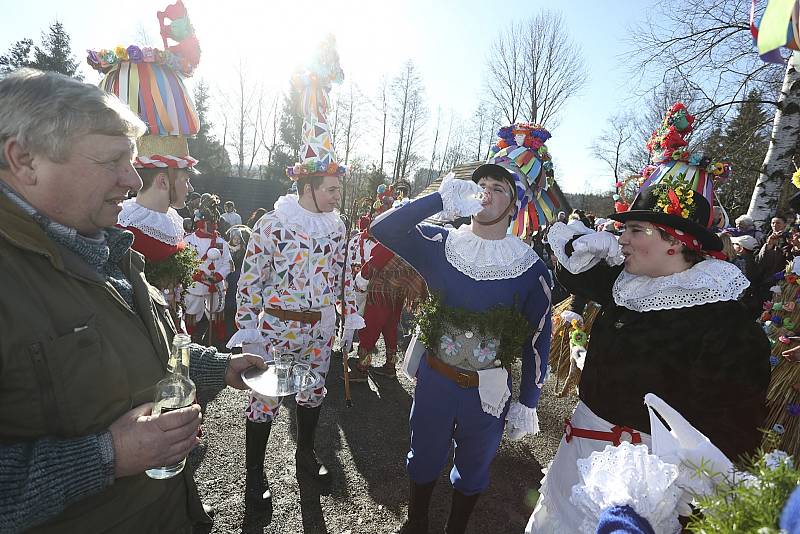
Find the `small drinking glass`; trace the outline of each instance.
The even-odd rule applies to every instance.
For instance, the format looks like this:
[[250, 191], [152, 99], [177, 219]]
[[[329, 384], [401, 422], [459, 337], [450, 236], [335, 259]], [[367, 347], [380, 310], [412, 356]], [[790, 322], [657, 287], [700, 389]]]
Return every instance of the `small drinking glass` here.
[[466, 200], [477, 200], [477, 201], [482, 203], [485, 199], [487, 194], [483, 191], [479, 191], [481, 192], [470, 193], [463, 197]]
[[312, 382], [312, 378], [310, 365], [308, 363], [298, 362], [293, 367], [292, 372], [294, 376], [294, 380], [298, 390], [301, 391], [308, 389]]
[[276, 350], [274, 354], [274, 363], [277, 376], [279, 382], [287, 382], [288, 380], [290, 371], [294, 362], [294, 354], [287, 352], [283, 352]]

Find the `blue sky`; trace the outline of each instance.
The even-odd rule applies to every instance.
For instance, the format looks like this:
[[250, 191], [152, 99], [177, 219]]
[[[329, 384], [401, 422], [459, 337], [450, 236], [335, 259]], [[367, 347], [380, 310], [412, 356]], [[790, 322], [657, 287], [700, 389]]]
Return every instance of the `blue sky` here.
[[[206, 78], [220, 96], [229, 91], [235, 66], [242, 57], [251, 75], [261, 77], [268, 88], [278, 91], [285, 87], [292, 67], [317, 40], [320, 31], [336, 34], [344, 74], [368, 96], [374, 95], [381, 76], [393, 76], [408, 58], [416, 63], [425, 85], [430, 109], [429, 135], [419, 152], [429, 156], [437, 107], [453, 111], [465, 119], [470, 116], [483, 92], [486, 54], [496, 34], [513, 21], [528, 18], [544, 7], [561, 11], [572, 38], [581, 44], [590, 75], [580, 96], [568, 102], [548, 144], [556, 166], [556, 179], [567, 192], [610, 190], [613, 180], [607, 168], [591, 156], [589, 146], [604, 128], [607, 118], [622, 110], [635, 108], [637, 102], [631, 92], [632, 81], [623, 57], [629, 46], [624, 40], [627, 27], [643, 18], [647, 2], [630, 0], [605, 1], [573, 0], [555, 3], [536, 0], [521, 0], [492, 3], [476, 0], [412, 0], [405, 2], [227, 0], [223, 3], [206, 0], [185, 0], [204, 52], [196, 77]], [[156, 38], [158, 25], [154, 12], [165, 7], [167, 0], [140, 0], [136, 2], [31, 0], [3, 10], [7, 15], [0, 19], [0, 50], [5, 51], [15, 40], [38, 36], [53, 20], [60, 19], [71, 36], [74, 51], [82, 62], [85, 49], [136, 43], [142, 31]], [[365, 135], [360, 141], [362, 150], [370, 151], [375, 140]], [[96, 81], [100, 78], [86, 66], [86, 81]]]

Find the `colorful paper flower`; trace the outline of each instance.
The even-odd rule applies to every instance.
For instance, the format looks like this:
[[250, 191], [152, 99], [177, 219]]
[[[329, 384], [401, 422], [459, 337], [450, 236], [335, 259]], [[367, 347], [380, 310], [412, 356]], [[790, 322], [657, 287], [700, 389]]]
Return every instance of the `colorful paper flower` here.
[[793, 179], [791, 179], [794, 186], [800, 189], [800, 168], [793, 173], [792, 178]]
[[440, 349], [448, 356], [452, 357], [456, 355], [459, 351], [462, 345], [447, 335], [442, 335], [440, 339]]
[[772, 427], [772, 431], [780, 435], [782, 435], [785, 431], [785, 430], [784, 426], [778, 423], [777, 423]]
[[127, 48], [127, 54], [131, 62], [137, 64], [143, 62], [143, 55], [142, 51], [137, 45], [132, 45]]
[[779, 358], [776, 356], [772, 355], [769, 359], [770, 365], [774, 368], [779, 362]]
[[796, 417], [800, 415], [800, 404], [794, 403], [790, 403], [786, 408], [786, 409], [790, 416]]
[[494, 360], [496, 356], [497, 352], [497, 342], [494, 340], [490, 340], [482, 343], [473, 350], [473, 355], [478, 361], [483, 362], [490, 360]]

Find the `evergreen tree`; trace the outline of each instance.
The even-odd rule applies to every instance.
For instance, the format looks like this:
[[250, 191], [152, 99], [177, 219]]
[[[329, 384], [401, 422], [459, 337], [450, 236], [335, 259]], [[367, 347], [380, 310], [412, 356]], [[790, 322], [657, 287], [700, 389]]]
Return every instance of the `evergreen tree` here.
[[770, 120], [759, 102], [761, 96], [759, 92], [754, 90], [749, 93], [745, 102], [739, 105], [736, 116], [723, 128], [714, 129], [704, 144], [704, 152], [714, 160], [730, 162], [732, 169], [732, 177], [718, 187], [719, 200], [728, 212], [731, 220], [747, 212], [753, 190], [769, 144], [769, 126]]
[[69, 34], [65, 31], [62, 23], [57, 21], [50, 25], [48, 32], [42, 32], [41, 41], [41, 46], [34, 45], [32, 39], [22, 39], [13, 45], [7, 54], [0, 56], [0, 73], [8, 73], [21, 68], [27, 67], [47, 71], [53, 71], [82, 80], [82, 76], [77, 73], [78, 63], [72, 54]]
[[195, 138], [188, 139], [190, 155], [199, 160], [197, 167], [202, 173], [214, 176], [230, 176], [231, 168], [230, 157], [225, 148], [210, 131], [213, 126], [208, 116], [210, 104], [210, 94], [208, 85], [204, 80], [200, 80], [196, 87], [194, 94], [195, 105], [200, 123], [200, 128]]

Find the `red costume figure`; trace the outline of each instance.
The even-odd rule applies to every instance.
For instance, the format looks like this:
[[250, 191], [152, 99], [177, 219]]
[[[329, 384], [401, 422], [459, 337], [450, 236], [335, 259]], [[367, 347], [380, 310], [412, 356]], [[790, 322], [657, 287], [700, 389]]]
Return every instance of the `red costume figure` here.
[[[383, 335], [386, 351], [386, 363], [381, 367], [371, 369], [376, 373], [385, 376], [396, 376], [398, 331], [403, 310], [406, 306], [410, 307], [427, 294], [425, 282], [413, 268], [404, 260], [379, 243], [373, 241], [368, 228], [359, 237], [362, 243], [370, 242], [370, 249], [355, 280], [357, 288], [366, 292], [366, 303], [363, 314], [366, 326], [359, 331], [359, 346], [358, 353], [359, 361], [351, 372], [351, 381], [366, 381], [378, 339]], [[388, 188], [379, 187], [377, 198], [373, 207], [378, 214], [392, 207], [396, 200], [402, 204], [404, 195], [402, 183]]]

